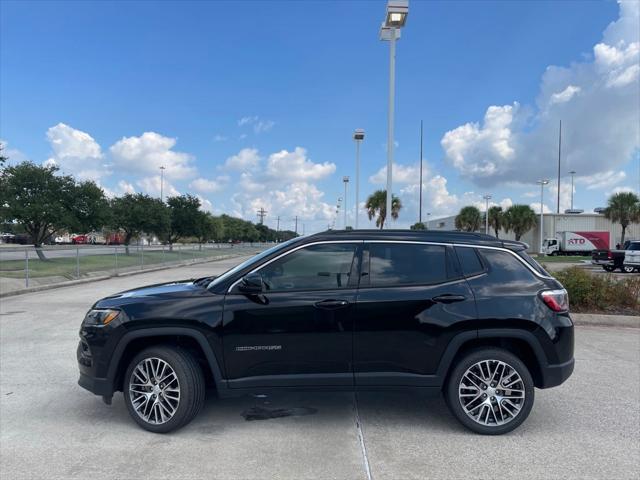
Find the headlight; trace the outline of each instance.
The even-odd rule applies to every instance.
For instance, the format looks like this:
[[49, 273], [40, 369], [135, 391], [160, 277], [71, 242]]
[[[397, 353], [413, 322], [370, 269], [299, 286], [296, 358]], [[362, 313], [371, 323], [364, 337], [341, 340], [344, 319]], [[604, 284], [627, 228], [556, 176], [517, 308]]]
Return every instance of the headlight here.
[[84, 321], [86, 324], [93, 325], [106, 325], [113, 321], [119, 316], [120, 312], [119, 310], [107, 309], [91, 309], [86, 315]]

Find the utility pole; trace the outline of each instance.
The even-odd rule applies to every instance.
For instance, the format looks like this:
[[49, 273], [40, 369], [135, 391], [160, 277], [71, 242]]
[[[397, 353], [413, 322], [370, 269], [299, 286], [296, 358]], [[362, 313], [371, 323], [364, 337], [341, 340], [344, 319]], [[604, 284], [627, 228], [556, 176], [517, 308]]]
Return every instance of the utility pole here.
[[347, 189], [349, 181], [349, 177], [344, 175], [343, 179], [344, 187], [344, 228], [346, 231], [347, 227]]
[[576, 173], [577, 172], [573, 170], [568, 173], [571, 175], [571, 202], [570, 207], [572, 211], [574, 207], [574, 176]]
[[280, 216], [277, 216], [277, 226], [276, 231], [279, 232]]
[[160, 192], [161, 202], [163, 202], [163, 193], [164, 175], [164, 171], [166, 167], [162, 166], [160, 166], [161, 174], [161, 185]]
[[560, 186], [561, 166], [561, 149], [562, 127], [562, 122], [560, 119], [559, 130], [559, 134], [558, 157], [558, 180], [557, 187], [558, 185], [557, 198], [557, 213], [560, 214], [560, 190], [561, 184]]
[[421, 119], [420, 130], [420, 173], [419, 196], [419, 223], [422, 223], [422, 207], [423, 201], [422, 197], [423, 193], [423, 122]]
[[483, 200], [484, 198], [486, 203], [485, 212], [485, 234], [489, 234], [489, 201], [492, 197], [493, 196], [487, 194], [483, 196]]
[[295, 216], [295, 230], [294, 230], [297, 237], [298, 220], [298, 216]]
[[266, 216], [267, 212], [262, 206], [257, 212], [257, 216], [259, 217], [260, 221], [260, 225], [263, 225], [265, 216]]

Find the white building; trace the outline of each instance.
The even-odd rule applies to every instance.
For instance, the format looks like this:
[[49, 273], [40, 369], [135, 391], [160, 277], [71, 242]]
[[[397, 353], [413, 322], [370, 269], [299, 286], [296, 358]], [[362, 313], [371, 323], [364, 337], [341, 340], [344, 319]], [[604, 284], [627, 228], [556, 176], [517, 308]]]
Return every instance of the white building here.
[[[611, 248], [615, 248], [616, 244], [620, 243], [621, 237], [621, 227], [619, 223], [613, 223], [601, 214], [596, 213], [562, 214], [544, 214], [543, 238], [554, 237], [558, 232], [567, 231], [609, 231]], [[428, 229], [437, 231], [450, 230], [455, 230], [455, 216], [431, 220], [427, 222]], [[539, 228], [537, 224], [533, 229], [526, 233], [520, 240], [524, 242], [530, 246], [529, 250], [535, 252], [539, 251]], [[625, 239], [640, 239], [640, 224], [634, 223], [627, 227]], [[502, 229], [498, 237], [506, 239], [515, 239], [513, 232], [506, 233]], [[477, 231], [484, 232], [484, 225]], [[489, 234], [494, 235], [493, 231], [490, 226]]]

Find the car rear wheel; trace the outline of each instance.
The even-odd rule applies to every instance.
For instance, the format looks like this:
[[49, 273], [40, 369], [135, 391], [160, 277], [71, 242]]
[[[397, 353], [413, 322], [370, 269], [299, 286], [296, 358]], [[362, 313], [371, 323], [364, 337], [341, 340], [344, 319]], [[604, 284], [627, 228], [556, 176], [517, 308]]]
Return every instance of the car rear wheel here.
[[197, 361], [188, 351], [168, 346], [156, 346], [144, 350], [135, 356], [130, 363], [125, 375], [124, 390], [125, 403], [132, 418], [144, 429], [157, 433], [165, 433], [178, 429], [190, 422], [200, 410], [204, 402], [205, 390], [205, 383], [202, 371]]
[[631, 266], [623, 266], [621, 269], [622, 272], [625, 273], [632, 273], [636, 270], [635, 267]]
[[515, 429], [528, 417], [534, 402], [534, 383], [528, 370], [520, 359], [506, 350], [495, 348], [483, 348], [471, 352], [461, 359], [454, 367], [445, 386], [445, 398], [452, 413], [464, 426], [476, 433], [494, 435], [506, 433]]
[[615, 269], [615, 267], [607, 265], [605, 265], [604, 264], [603, 269], [608, 272], [613, 272]]

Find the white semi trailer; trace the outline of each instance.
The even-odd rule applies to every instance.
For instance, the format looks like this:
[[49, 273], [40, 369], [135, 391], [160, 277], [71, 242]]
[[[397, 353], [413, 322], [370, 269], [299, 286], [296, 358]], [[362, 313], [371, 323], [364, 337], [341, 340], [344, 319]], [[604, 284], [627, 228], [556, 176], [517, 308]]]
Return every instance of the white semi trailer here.
[[594, 250], [605, 249], [609, 249], [610, 239], [610, 234], [606, 231], [583, 231], [579, 232], [569, 231], [557, 232], [556, 238], [546, 238], [543, 242], [543, 250], [546, 255], [585, 255]]

